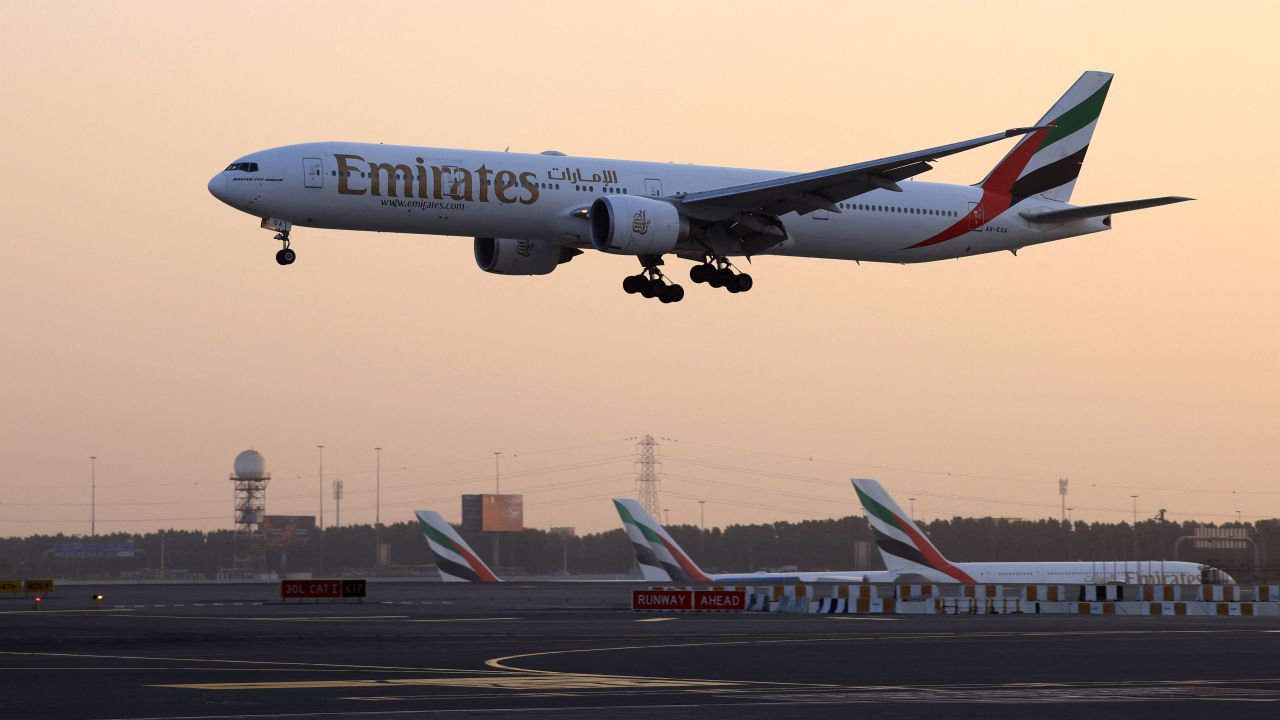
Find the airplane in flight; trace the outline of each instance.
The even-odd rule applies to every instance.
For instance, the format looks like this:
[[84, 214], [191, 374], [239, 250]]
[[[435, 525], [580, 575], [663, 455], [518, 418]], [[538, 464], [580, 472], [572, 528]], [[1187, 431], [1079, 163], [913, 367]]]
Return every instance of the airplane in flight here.
[[943, 583], [1100, 585], [1109, 584], [1237, 584], [1226, 572], [1208, 565], [1183, 561], [1015, 562], [949, 562], [910, 517], [904, 513], [879, 482], [869, 479], [853, 479], [852, 483], [864, 510], [883, 560], [894, 581]]
[[684, 583], [712, 583], [745, 584], [762, 582], [773, 583], [813, 583], [828, 582], [837, 583], [894, 582], [895, 574], [890, 572], [866, 570], [834, 571], [760, 572], [710, 574], [704, 572], [642, 505], [636, 499], [614, 498], [613, 502], [633, 547], [637, 561], [646, 580], [671, 580]]
[[[736, 293], [751, 290], [754, 281], [734, 261], [769, 255], [907, 264], [1003, 251], [1111, 229], [1112, 214], [1190, 200], [1173, 196], [1078, 206], [1069, 203], [1113, 76], [1109, 72], [1086, 71], [1035, 125], [869, 161], [803, 173], [567, 156], [555, 151], [531, 154], [344, 142], [318, 142], [267, 149], [242, 156], [210, 180], [207, 188], [219, 200], [254, 217], [284, 245], [275, 258], [283, 266], [295, 262], [290, 230], [305, 227], [474, 237], [474, 259], [482, 271], [504, 275], [544, 275], [589, 250], [636, 257], [642, 271], [623, 279], [624, 291], [669, 303], [682, 301], [685, 290], [663, 272], [667, 255], [693, 262], [689, 280]], [[1022, 138], [983, 180], [971, 185], [906, 182], [929, 170], [941, 158], [1013, 137]]]

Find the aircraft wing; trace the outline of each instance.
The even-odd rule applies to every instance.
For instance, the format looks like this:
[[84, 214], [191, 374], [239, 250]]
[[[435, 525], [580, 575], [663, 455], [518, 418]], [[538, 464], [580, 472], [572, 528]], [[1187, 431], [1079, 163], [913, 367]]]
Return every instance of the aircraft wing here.
[[823, 209], [839, 213], [838, 202], [875, 189], [902, 190], [896, 183], [933, 168], [928, 162], [1008, 138], [1035, 132], [1043, 127], [1029, 127], [1012, 129], [982, 137], [895, 156], [823, 170], [685, 195], [678, 202], [691, 211], [700, 207], [759, 212], [777, 216], [793, 211], [802, 214]]
[[1193, 198], [1177, 196], [1169, 196], [1157, 198], [1117, 202], [1040, 212], [1026, 211], [1019, 213], [1029, 222], [1054, 224], [1095, 217], [1102, 217], [1116, 213], [1125, 212], [1192, 200]]

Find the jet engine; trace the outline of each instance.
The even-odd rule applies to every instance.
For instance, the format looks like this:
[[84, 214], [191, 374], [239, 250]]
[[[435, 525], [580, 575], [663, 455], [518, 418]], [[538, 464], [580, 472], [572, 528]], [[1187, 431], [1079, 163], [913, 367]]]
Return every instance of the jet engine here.
[[506, 275], [543, 275], [551, 273], [559, 264], [567, 262], [575, 256], [581, 254], [580, 250], [539, 241], [475, 237], [474, 242], [474, 254], [477, 265], [485, 272]]
[[599, 251], [627, 255], [648, 255], [669, 252], [690, 236], [689, 223], [671, 203], [647, 197], [628, 195], [613, 195], [596, 199], [591, 206], [589, 215], [591, 244]]

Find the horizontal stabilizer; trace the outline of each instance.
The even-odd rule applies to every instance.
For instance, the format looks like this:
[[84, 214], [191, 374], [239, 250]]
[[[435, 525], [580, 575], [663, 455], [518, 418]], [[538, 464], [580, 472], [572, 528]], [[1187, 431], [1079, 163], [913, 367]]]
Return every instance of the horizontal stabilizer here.
[[1192, 200], [1193, 198], [1177, 196], [1164, 197], [1108, 203], [1048, 211], [1023, 211], [1020, 215], [1030, 222], [1055, 224], [1096, 217], [1101, 217], [1117, 213], [1143, 209]]

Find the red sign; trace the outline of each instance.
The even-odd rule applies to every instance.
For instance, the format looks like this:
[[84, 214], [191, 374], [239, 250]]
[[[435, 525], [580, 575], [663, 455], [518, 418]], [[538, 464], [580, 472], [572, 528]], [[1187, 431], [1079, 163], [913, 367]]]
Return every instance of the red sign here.
[[694, 610], [741, 611], [746, 611], [746, 591], [706, 590], [704, 591], [696, 591], [694, 597]]
[[633, 590], [632, 610], [690, 610], [693, 606], [693, 590]]
[[282, 599], [301, 598], [342, 598], [342, 581], [336, 580], [286, 580], [281, 582], [280, 591]]

